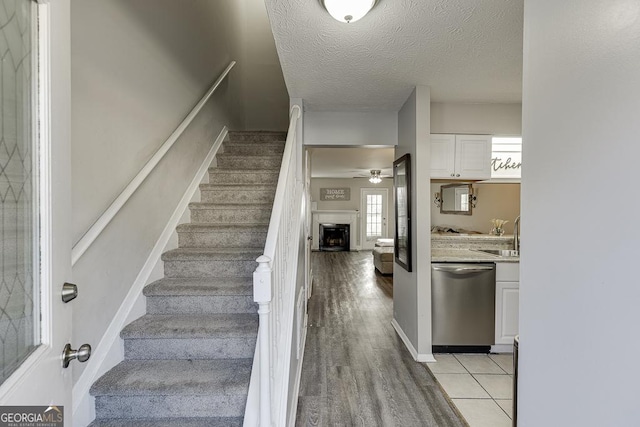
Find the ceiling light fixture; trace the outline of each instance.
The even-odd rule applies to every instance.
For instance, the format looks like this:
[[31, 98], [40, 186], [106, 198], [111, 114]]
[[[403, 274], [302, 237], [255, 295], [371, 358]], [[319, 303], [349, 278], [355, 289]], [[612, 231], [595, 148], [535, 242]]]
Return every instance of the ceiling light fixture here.
[[357, 21], [365, 16], [373, 7], [376, 4], [377, 0], [320, 0], [323, 5], [332, 17], [341, 22], [350, 23]]
[[371, 175], [369, 179], [369, 182], [376, 184], [380, 183], [382, 180], [380, 176], [381, 172], [381, 170], [372, 170], [370, 171]]

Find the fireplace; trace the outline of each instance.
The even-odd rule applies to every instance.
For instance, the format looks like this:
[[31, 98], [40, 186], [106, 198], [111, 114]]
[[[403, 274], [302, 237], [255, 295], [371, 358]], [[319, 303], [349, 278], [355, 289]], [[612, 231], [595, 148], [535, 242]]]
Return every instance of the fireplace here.
[[322, 251], [350, 251], [350, 224], [319, 224], [319, 249]]

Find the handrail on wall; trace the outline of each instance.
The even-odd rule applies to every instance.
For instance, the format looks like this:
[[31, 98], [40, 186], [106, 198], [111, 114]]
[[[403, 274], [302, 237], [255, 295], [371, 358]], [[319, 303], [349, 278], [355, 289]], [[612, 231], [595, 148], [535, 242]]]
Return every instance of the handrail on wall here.
[[231, 61], [211, 87], [169, 137], [118, 196], [94, 223], [73, 247], [71, 257], [74, 266], [77, 262], [126, 203], [162, 159], [201, 110], [231, 70], [236, 65], [236, 61]]

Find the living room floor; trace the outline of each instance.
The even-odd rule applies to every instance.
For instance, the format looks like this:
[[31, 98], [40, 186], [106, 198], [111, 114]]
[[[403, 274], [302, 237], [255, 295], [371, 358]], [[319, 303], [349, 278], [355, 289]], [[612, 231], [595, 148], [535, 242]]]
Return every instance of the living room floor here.
[[393, 300], [392, 276], [383, 276], [374, 271], [372, 252], [368, 251], [356, 252], [312, 252], [313, 292], [308, 305], [309, 322], [303, 363], [296, 426], [421, 426], [445, 427], [466, 425], [447, 398], [426, 365], [414, 361], [391, 325]]

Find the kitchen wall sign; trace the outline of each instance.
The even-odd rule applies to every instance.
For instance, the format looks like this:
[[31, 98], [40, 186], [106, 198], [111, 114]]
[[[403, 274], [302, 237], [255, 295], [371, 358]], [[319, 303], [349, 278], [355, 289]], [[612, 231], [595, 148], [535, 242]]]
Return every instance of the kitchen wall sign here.
[[320, 188], [320, 201], [350, 201], [350, 188]]
[[517, 179], [521, 179], [522, 155], [522, 138], [493, 137], [492, 142], [491, 175], [492, 179], [498, 178]]

